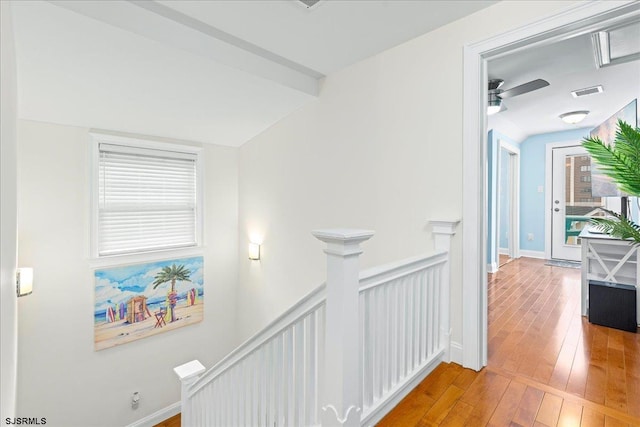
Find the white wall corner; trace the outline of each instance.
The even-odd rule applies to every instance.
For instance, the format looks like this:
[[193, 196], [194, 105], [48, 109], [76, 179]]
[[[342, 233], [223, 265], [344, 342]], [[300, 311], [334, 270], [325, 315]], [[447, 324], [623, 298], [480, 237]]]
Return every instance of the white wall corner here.
[[459, 342], [452, 341], [450, 345], [450, 354], [451, 362], [461, 365], [463, 364], [463, 357], [462, 346]]

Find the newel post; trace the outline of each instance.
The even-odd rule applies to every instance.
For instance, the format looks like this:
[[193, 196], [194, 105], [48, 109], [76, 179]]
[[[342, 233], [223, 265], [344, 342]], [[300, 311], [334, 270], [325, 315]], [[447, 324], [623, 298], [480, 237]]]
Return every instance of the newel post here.
[[373, 236], [374, 232], [368, 230], [332, 229], [312, 231], [314, 236], [327, 244], [325, 251], [327, 258], [325, 346], [323, 385], [320, 403], [322, 408], [321, 419], [321, 426], [360, 426], [361, 369], [361, 362], [359, 346], [359, 255], [363, 252], [359, 245]]
[[184, 426], [189, 427], [193, 425], [193, 421], [191, 418], [191, 411], [187, 401], [188, 389], [193, 383], [199, 379], [201, 374], [205, 372], [205, 368], [197, 359], [176, 367], [175, 366], [174, 371], [181, 381], [181, 425]]
[[451, 339], [450, 312], [450, 255], [451, 241], [456, 231], [457, 226], [461, 220], [449, 221], [432, 220], [428, 222], [432, 228], [432, 234], [434, 238], [434, 249], [438, 252], [447, 252], [447, 261], [443, 267], [441, 279], [441, 295], [442, 299], [440, 313], [440, 336], [441, 344], [445, 350], [444, 359], [443, 361], [447, 363], [451, 361], [450, 347]]

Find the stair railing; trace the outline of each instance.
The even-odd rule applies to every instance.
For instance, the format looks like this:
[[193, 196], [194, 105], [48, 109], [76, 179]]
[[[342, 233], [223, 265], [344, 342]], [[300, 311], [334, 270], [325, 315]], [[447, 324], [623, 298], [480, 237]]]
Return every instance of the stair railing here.
[[436, 253], [417, 257], [360, 272], [358, 259], [362, 251], [360, 245], [374, 235], [372, 231], [347, 229], [314, 231], [313, 235], [327, 244], [327, 281], [207, 371], [196, 359], [174, 369], [182, 383], [182, 426], [349, 426], [374, 425], [442, 361], [450, 362], [449, 277], [449, 260], [450, 242], [459, 221], [431, 221]]

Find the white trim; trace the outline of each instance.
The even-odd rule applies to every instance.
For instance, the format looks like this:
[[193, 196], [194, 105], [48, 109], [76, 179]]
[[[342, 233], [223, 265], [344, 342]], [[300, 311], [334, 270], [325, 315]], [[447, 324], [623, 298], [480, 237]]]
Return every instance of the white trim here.
[[176, 259], [203, 255], [206, 247], [201, 246], [182, 248], [144, 252], [139, 253], [107, 256], [99, 257], [90, 257], [88, 260], [89, 268], [94, 269], [116, 266], [121, 266], [125, 265]]
[[462, 363], [462, 356], [463, 352], [462, 349], [462, 345], [461, 343], [452, 341], [450, 346], [450, 350], [451, 360], [453, 362], [461, 365]]
[[[90, 190], [90, 214], [89, 258], [93, 261], [104, 259], [109, 259], [103, 265], [111, 265], [134, 262], [131, 260], [157, 260], [157, 258], [149, 259], [149, 255], [158, 254], [163, 257], [171, 253], [198, 255], [202, 253], [202, 246], [204, 242], [205, 195], [204, 190], [205, 181], [204, 148], [202, 144], [196, 143], [179, 143], [167, 142], [144, 138], [115, 135], [105, 132], [90, 130], [89, 135], [89, 140], [90, 165], [89, 169], [90, 177], [89, 186]], [[98, 256], [98, 205], [99, 181], [98, 177], [100, 149], [100, 144], [110, 144], [124, 147], [158, 150], [181, 153], [187, 153], [195, 155], [196, 179], [196, 228], [195, 235], [196, 245], [185, 248], [179, 248], [156, 251], [152, 251], [112, 256]], [[102, 265], [99, 261], [96, 265]]]
[[496, 262], [492, 262], [494, 263], [487, 264], [487, 273], [491, 274], [495, 273], [499, 270], [498, 263]]
[[545, 145], [545, 195], [544, 199], [545, 203], [545, 232], [544, 259], [552, 259], [552, 236], [551, 223], [552, 219], [551, 215], [552, 209], [552, 186], [553, 182], [552, 163], [553, 148], [562, 148], [576, 146], [580, 145], [580, 141], [574, 140], [568, 140], [568, 141], [549, 143]]
[[543, 251], [523, 250], [521, 250], [520, 253], [521, 257], [533, 258], [540, 259], [548, 259]]
[[127, 427], [152, 427], [172, 417], [181, 412], [181, 402], [179, 401], [175, 403], [146, 416], [145, 417], [126, 426]]
[[510, 249], [508, 248], [499, 248], [498, 250], [498, 254], [501, 255], [509, 255], [510, 253]]
[[462, 337], [462, 365], [477, 370], [486, 365], [487, 357], [486, 236], [487, 176], [486, 172], [487, 154], [486, 110], [487, 88], [487, 59], [505, 55], [527, 47], [552, 43], [570, 36], [584, 33], [606, 22], [619, 21], [621, 14], [625, 19], [632, 15], [638, 15], [640, 11], [640, 2], [627, 0], [623, 1], [597, 1], [574, 4], [555, 14], [492, 38], [464, 46], [463, 87], [463, 168], [463, 252], [462, 303], [463, 324]]
[[519, 258], [520, 244], [520, 149], [498, 139], [497, 149], [496, 190], [496, 227], [495, 236], [498, 249], [498, 254], [502, 254], [500, 246], [500, 225], [501, 221], [500, 210], [500, 198], [502, 190], [501, 183], [501, 179], [502, 157], [501, 153], [503, 149], [509, 154], [509, 178], [511, 191], [509, 195], [510, 203], [509, 215], [508, 246], [505, 254], [514, 259]]

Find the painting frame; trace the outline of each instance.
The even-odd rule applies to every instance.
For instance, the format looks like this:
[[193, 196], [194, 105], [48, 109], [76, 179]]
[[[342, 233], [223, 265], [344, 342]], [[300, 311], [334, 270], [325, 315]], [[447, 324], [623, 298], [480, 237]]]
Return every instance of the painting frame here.
[[95, 288], [94, 307], [94, 350], [97, 351], [124, 344], [186, 326], [201, 322], [204, 317], [204, 260], [202, 256], [188, 257], [95, 269], [93, 275]]

